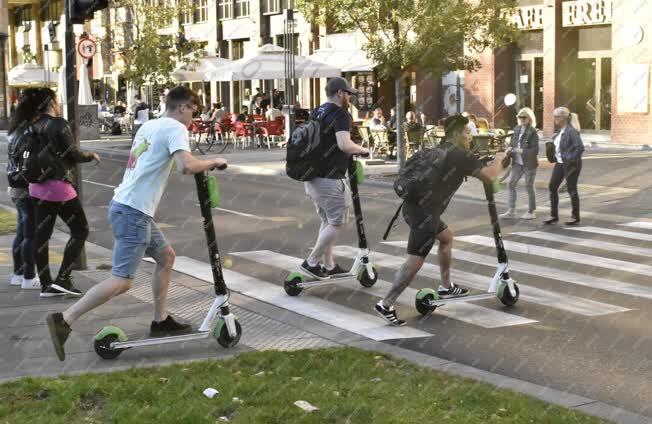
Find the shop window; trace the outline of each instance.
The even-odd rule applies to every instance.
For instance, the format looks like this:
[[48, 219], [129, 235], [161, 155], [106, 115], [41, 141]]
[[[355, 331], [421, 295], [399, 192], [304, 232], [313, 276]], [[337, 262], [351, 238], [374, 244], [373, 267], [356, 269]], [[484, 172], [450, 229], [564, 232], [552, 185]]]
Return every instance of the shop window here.
[[579, 51], [607, 51], [611, 50], [612, 40], [612, 27], [609, 25], [605, 26], [601, 26], [589, 28], [582, 28], [578, 29], [579, 40], [578, 43]]

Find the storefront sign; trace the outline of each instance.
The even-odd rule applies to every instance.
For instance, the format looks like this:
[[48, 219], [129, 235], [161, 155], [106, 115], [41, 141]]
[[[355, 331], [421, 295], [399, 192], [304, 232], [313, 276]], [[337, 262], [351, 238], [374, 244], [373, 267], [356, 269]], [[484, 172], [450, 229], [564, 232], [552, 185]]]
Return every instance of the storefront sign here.
[[571, 1], [563, 2], [562, 7], [563, 27], [569, 27], [595, 25], [608, 24], [612, 24], [612, 4], [611, 0], [580, 0], [578, 1]]
[[527, 6], [515, 8], [515, 11], [511, 18], [512, 22], [521, 30], [532, 30], [543, 29], [543, 15], [544, 9], [543, 5], [539, 5], [535, 6]]

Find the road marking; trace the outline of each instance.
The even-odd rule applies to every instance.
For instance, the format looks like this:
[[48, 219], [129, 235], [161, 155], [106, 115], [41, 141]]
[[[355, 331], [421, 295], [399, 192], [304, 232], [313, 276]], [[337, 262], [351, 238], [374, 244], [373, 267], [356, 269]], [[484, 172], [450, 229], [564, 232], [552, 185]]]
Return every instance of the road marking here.
[[[409, 327], [394, 327], [387, 325], [382, 318], [362, 312], [311, 296], [292, 297], [287, 295], [282, 288], [275, 284], [270, 283], [229, 270], [223, 270], [225, 280], [229, 288], [244, 295], [314, 319], [353, 333], [375, 340], [383, 340], [412, 338], [431, 337], [433, 334]], [[211, 265], [185, 256], [180, 256], [175, 259], [174, 270], [207, 282], [213, 284]]]
[[621, 244], [566, 236], [559, 234], [540, 231], [532, 231], [528, 232], [515, 232], [510, 234], [531, 238], [568, 244], [594, 248], [601, 250], [606, 250], [612, 252], [619, 252], [634, 255], [652, 257], [652, 249], [625, 245]]
[[116, 187], [116, 186], [100, 183], [88, 180], [81, 180], [86, 183], [87, 183], [104, 187], [109, 188], [115, 189]]
[[[559, 260], [621, 271], [625, 271], [648, 276], [652, 276], [652, 266], [585, 254], [560, 250], [517, 242], [502, 240], [507, 251], [509, 251]], [[488, 237], [476, 235], [456, 237], [456, 240], [487, 247], [494, 247], [494, 240]]]
[[623, 224], [619, 224], [622, 226], [645, 229], [652, 229], [652, 223], [650, 222], [643, 222], [637, 221], [639, 222], [632, 222]]
[[[526, 301], [585, 316], [597, 316], [627, 311], [631, 309], [560, 293], [540, 289], [522, 284], [517, 282], [520, 289], [520, 298]], [[451, 277], [456, 282], [480, 290], [486, 290], [493, 275], [480, 275], [451, 269]], [[373, 252], [373, 258], [377, 260], [379, 265], [394, 268], [398, 268], [404, 260], [397, 262], [393, 256]], [[429, 277], [439, 279], [439, 267], [435, 265], [426, 263], [419, 272]], [[406, 240], [396, 242], [384, 242], [384, 244], [403, 247], [407, 245]], [[335, 248], [339, 252], [345, 253], [347, 249], [339, 250], [339, 246]], [[496, 265], [496, 259], [489, 265]]]
[[[438, 314], [484, 328], [495, 328], [533, 323], [537, 321], [465, 302], [457, 304], [448, 304], [437, 310]], [[302, 259], [289, 256], [270, 251], [252, 251], [250, 252], [242, 252], [230, 253], [230, 255], [247, 259], [259, 263], [283, 269], [289, 272], [297, 272], [303, 260]], [[350, 279], [346, 279], [337, 284], [347, 284], [347, 288], [382, 298], [386, 296], [392, 284], [386, 281], [379, 279], [374, 286], [367, 288], [362, 287], [352, 275]], [[413, 308], [417, 289], [407, 288], [398, 299], [398, 303]], [[357, 255], [357, 249], [354, 249], [353, 256]], [[370, 301], [369, 308], [373, 306]]]
[[580, 227], [575, 227], [569, 228], [570, 230], [586, 232], [598, 234], [615, 236], [625, 238], [647, 241], [652, 241], [652, 234], [647, 234], [635, 232], [626, 231], [610, 229], [598, 227], [586, 226], [587, 227], [582, 226]]

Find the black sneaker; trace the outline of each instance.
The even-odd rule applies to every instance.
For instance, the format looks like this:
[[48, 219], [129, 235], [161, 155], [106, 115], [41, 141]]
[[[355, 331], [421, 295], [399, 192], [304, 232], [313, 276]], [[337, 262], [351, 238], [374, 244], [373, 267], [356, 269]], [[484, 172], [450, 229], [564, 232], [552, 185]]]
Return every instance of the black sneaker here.
[[171, 315], [168, 315], [166, 319], [160, 322], [152, 321], [150, 328], [150, 337], [157, 337], [172, 336], [177, 335], [188, 334], [192, 332], [192, 327], [190, 324], [186, 324], [175, 321]]
[[73, 285], [73, 280], [69, 277], [65, 279], [58, 279], [50, 286], [54, 289], [69, 295], [77, 296], [81, 296], [82, 292]]
[[440, 285], [438, 289], [438, 294], [440, 298], [444, 299], [448, 298], [463, 297], [469, 295], [469, 290], [451, 283], [451, 288], [446, 288]]
[[58, 358], [61, 362], [65, 360], [65, 356], [64, 345], [71, 332], [70, 326], [65, 322], [61, 313], [54, 313], [47, 316], [46, 320], [53, 345]]
[[329, 276], [335, 277], [336, 276], [342, 276], [350, 273], [349, 272], [349, 271], [344, 269], [338, 265], [336, 263], [334, 267], [334, 268], [330, 270], [326, 270]]
[[305, 259], [301, 266], [301, 270], [307, 274], [319, 280], [325, 280], [330, 279], [330, 276], [324, 267], [319, 264], [315, 266], [310, 266]]
[[386, 308], [380, 300], [375, 306], [375, 310], [378, 315], [387, 321], [390, 325], [395, 326], [404, 326], [406, 323], [406, 321], [399, 319], [396, 315], [395, 309], [392, 305], [390, 308]]
[[66, 293], [57, 289], [53, 288], [52, 285], [42, 285], [41, 291], [40, 293], [40, 297], [45, 298], [53, 297], [64, 296]]

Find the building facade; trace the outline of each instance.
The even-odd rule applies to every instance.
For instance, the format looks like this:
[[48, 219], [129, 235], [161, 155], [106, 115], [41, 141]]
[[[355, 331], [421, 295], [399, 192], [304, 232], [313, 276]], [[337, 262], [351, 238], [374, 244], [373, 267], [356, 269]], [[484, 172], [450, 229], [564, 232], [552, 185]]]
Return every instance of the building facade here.
[[[499, 50], [476, 53], [482, 63], [482, 69], [474, 73], [466, 73], [464, 84], [465, 109], [479, 116], [486, 117], [498, 127], [514, 126], [516, 112], [521, 106], [534, 109], [540, 127], [549, 138], [554, 132], [553, 111], [557, 106], [566, 106], [578, 115], [584, 139], [627, 144], [648, 144], [652, 133], [650, 66], [652, 62], [652, 3], [644, 1], [614, 0], [521, 0], [513, 20], [523, 33], [519, 43]], [[518, 104], [507, 108], [503, 101], [507, 93], [515, 93]]]

